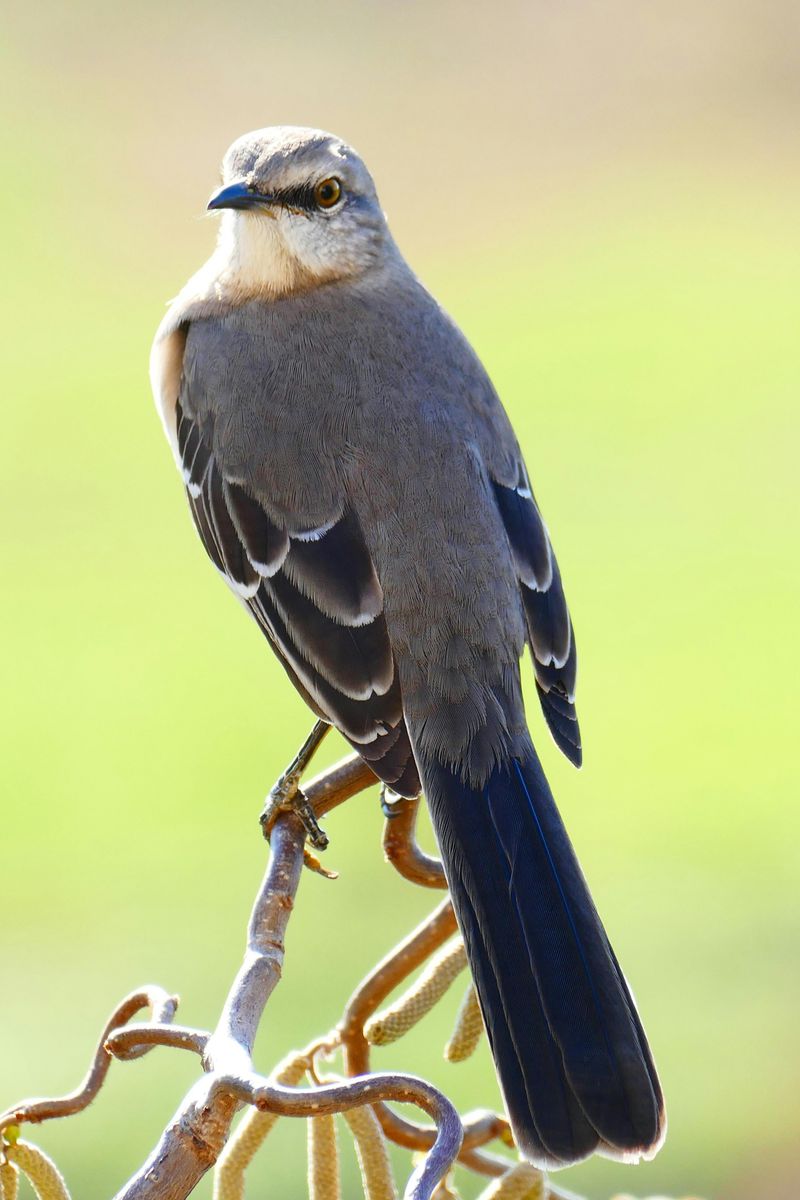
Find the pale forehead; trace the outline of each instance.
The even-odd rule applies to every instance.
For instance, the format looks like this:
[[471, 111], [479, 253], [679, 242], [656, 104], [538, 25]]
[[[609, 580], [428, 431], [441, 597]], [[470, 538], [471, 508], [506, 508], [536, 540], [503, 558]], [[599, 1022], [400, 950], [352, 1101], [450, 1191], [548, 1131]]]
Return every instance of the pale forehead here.
[[318, 180], [328, 175], [337, 175], [363, 190], [371, 190], [373, 186], [369, 172], [354, 150], [335, 135], [320, 130], [291, 126], [274, 126], [251, 132], [240, 137], [228, 150], [223, 161], [223, 178], [227, 182], [237, 179], [258, 180], [268, 179], [273, 185], [289, 182]]

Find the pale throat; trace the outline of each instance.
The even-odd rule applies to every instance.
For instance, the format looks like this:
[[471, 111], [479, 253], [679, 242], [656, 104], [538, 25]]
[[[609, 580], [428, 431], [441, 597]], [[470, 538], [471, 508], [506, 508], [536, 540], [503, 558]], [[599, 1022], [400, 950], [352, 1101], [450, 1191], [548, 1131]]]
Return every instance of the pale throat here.
[[230, 298], [243, 300], [258, 295], [279, 296], [306, 288], [318, 281], [317, 274], [309, 264], [300, 260], [287, 244], [281, 224], [285, 217], [264, 213], [242, 215], [234, 212], [222, 213], [216, 249], [209, 263], [216, 287]]
[[374, 254], [367, 254], [357, 242], [343, 252], [341, 239], [334, 240], [305, 217], [286, 212], [245, 214], [229, 211], [222, 213], [216, 248], [210, 259], [181, 293], [196, 301], [240, 304], [257, 297], [271, 299], [311, 290], [322, 284], [358, 276], [376, 261]]

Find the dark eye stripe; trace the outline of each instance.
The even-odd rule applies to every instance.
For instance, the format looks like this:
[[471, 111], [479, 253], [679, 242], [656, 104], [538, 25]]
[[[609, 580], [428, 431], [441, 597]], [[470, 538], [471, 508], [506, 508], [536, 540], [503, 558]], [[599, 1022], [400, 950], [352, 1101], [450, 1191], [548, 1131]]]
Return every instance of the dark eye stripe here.
[[315, 185], [309, 184], [302, 184], [287, 188], [278, 189], [270, 193], [271, 198], [287, 208], [299, 210], [305, 212], [319, 212], [320, 208], [315, 195]]
[[304, 184], [276, 192], [277, 197], [281, 203], [289, 207], [310, 211], [314, 210], [316, 206], [313, 186]]

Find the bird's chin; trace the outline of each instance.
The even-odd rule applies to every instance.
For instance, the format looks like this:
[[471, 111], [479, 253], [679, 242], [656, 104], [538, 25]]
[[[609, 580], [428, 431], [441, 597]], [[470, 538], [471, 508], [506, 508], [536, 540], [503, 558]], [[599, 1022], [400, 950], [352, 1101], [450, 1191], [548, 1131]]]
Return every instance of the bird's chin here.
[[230, 210], [222, 214], [216, 256], [220, 269], [219, 283], [223, 291], [233, 298], [246, 299], [256, 295], [282, 296], [298, 289], [308, 273], [287, 245], [278, 211], [265, 208], [256, 210]]
[[[218, 285], [224, 295], [236, 303], [258, 296], [273, 298], [309, 291], [316, 287], [360, 275], [366, 267], [336, 254], [328, 233], [315, 227], [304, 217], [284, 209], [230, 210], [222, 213], [216, 258], [219, 269]], [[263, 219], [268, 211], [271, 219]]]

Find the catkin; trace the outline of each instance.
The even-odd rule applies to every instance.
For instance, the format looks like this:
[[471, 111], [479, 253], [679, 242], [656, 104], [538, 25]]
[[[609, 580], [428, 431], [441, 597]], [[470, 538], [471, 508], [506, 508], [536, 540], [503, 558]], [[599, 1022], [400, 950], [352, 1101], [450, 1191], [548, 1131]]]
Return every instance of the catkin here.
[[458, 1013], [454, 1030], [444, 1052], [446, 1060], [453, 1063], [466, 1060], [475, 1050], [483, 1032], [483, 1023], [476, 992], [471, 984], [465, 995]]
[[20, 1140], [6, 1147], [4, 1152], [9, 1162], [14, 1164], [28, 1179], [40, 1200], [71, 1200], [63, 1178], [54, 1163], [44, 1152], [34, 1145]]
[[395, 1041], [406, 1033], [435, 1005], [466, 965], [466, 953], [462, 941], [458, 939], [447, 946], [434, 958], [415, 984], [387, 1009], [373, 1017], [365, 1027], [366, 1038], [372, 1045], [385, 1045]]
[[511, 1167], [504, 1175], [494, 1181], [481, 1194], [478, 1200], [547, 1200], [546, 1179], [542, 1172], [526, 1162], [519, 1162]]
[[329, 1114], [308, 1119], [308, 1182], [309, 1200], [340, 1200], [340, 1186], [338, 1144], [334, 1117]]
[[397, 1200], [397, 1193], [384, 1137], [380, 1125], [373, 1109], [368, 1106], [364, 1106], [346, 1111], [343, 1115], [354, 1137], [356, 1152], [362, 1178], [365, 1200]]
[[0, 1200], [17, 1200], [19, 1181], [19, 1174], [15, 1166], [9, 1161], [5, 1161], [0, 1166]]
[[[245, 1116], [218, 1161], [214, 1177], [213, 1200], [243, 1200], [245, 1189], [245, 1172], [255, 1154], [278, 1119], [278, 1115], [251, 1108]], [[295, 1055], [284, 1059], [273, 1072], [275, 1082], [288, 1086], [297, 1086], [302, 1080], [307, 1068], [307, 1061], [304, 1057]]]

